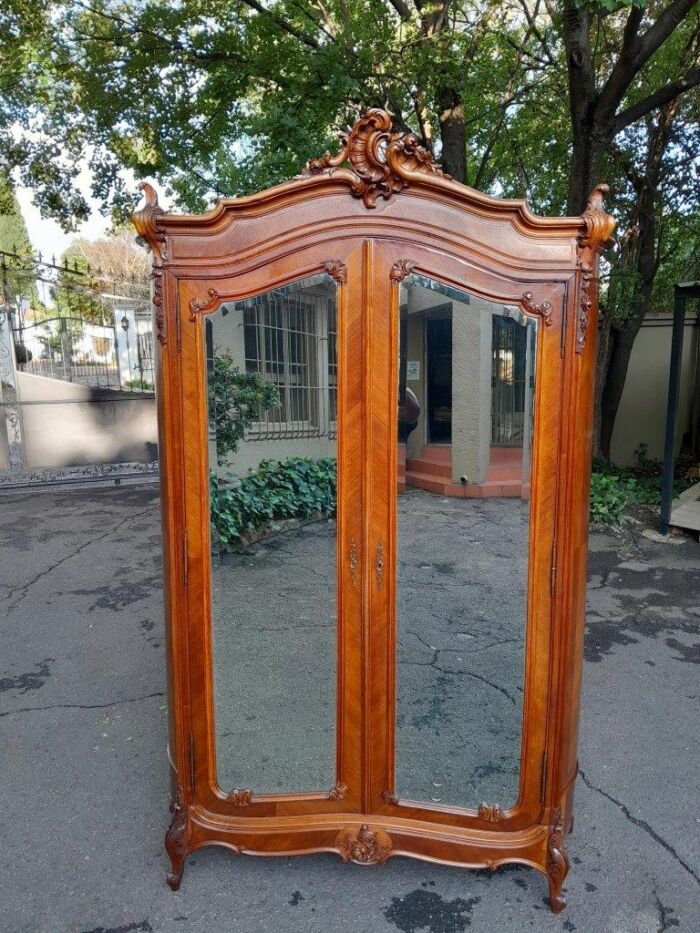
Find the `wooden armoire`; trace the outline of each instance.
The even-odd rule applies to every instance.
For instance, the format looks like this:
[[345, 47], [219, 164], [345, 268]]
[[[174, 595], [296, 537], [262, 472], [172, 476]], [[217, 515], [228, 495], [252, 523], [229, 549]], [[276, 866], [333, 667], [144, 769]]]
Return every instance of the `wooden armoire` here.
[[398, 854], [467, 867], [532, 866], [547, 875], [552, 909], [563, 909], [562, 886], [569, 867], [564, 838], [572, 827], [582, 657], [599, 253], [615, 228], [598, 185], [582, 217], [535, 217], [525, 202], [495, 199], [450, 180], [414, 135], [395, 131], [389, 113], [372, 108], [341, 136], [338, 151], [309, 161], [299, 177], [253, 196], [223, 200], [201, 217], [164, 213], [150, 184], [133, 223], [152, 251], [166, 610], [172, 817], [165, 844], [173, 867], [167, 882], [178, 888], [187, 854], [212, 843], [242, 854], [336, 853], [343, 860], [372, 866]]

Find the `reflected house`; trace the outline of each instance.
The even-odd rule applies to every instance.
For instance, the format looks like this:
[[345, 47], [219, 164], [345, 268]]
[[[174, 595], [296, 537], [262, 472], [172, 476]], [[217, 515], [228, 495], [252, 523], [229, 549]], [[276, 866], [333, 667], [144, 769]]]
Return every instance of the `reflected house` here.
[[401, 290], [399, 402], [415, 394], [421, 411], [412, 431], [409, 425], [399, 449], [399, 487], [413, 486], [448, 496], [481, 498], [490, 496], [529, 497], [529, 470], [532, 427], [536, 322], [514, 306], [499, 305], [414, 275]]
[[[278, 406], [260, 410], [258, 418], [246, 432], [245, 441], [225, 466], [238, 474], [253, 469], [264, 459], [281, 460], [291, 457], [319, 458], [328, 456], [334, 446], [337, 430], [336, 283], [329, 275], [318, 275], [301, 283], [297, 282], [253, 298], [222, 306], [214, 338], [210, 320], [206, 326], [207, 358], [228, 352], [240, 372], [257, 373], [277, 386], [280, 402]], [[217, 462], [213, 450], [210, 455], [212, 464]]]
[[[532, 423], [536, 323], [516, 307], [495, 304], [414, 275], [402, 282], [400, 293], [399, 433], [398, 490], [411, 486], [446, 496], [479, 498], [488, 496], [529, 497], [529, 470]], [[207, 357], [228, 351], [241, 372], [256, 372], [277, 386], [281, 404], [261, 412], [246, 433], [246, 441], [226, 466], [239, 474], [256, 467], [261, 460], [327, 456], [336, 435], [337, 370], [336, 347], [336, 283], [328, 276], [316, 276], [299, 289], [299, 283], [223, 307], [215, 338], [207, 325]]]

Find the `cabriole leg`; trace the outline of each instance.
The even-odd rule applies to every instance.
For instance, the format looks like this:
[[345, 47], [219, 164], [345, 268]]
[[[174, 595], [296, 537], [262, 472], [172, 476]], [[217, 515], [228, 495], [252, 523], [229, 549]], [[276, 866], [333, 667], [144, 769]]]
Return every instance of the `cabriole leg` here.
[[184, 869], [184, 865], [187, 854], [187, 808], [179, 802], [180, 798], [178, 794], [175, 804], [170, 808], [173, 814], [170, 825], [165, 837], [165, 847], [171, 862], [171, 870], [166, 877], [167, 884], [174, 892], [179, 889]]
[[568, 872], [570, 863], [564, 843], [563, 818], [561, 808], [555, 808], [553, 812], [553, 822], [548, 842], [547, 853], [547, 874], [549, 882], [549, 890], [551, 910], [555, 913], [561, 912], [566, 905], [566, 901], [561, 892], [563, 884]]

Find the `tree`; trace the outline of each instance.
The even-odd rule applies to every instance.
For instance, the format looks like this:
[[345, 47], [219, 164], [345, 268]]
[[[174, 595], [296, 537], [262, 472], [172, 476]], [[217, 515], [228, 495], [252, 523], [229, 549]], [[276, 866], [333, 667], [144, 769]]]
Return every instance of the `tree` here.
[[12, 191], [6, 201], [8, 205], [7, 212], [0, 214], [0, 268], [2, 277], [0, 299], [5, 304], [14, 304], [17, 298], [23, 297], [35, 303], [38, 297], [32, 247], [19, 205]]
[[[579, 214], [584, 210], [589, 192], [599, 180], [604, 161], [614, 139], [624, 130], [648, 115], [659, 110], [693, 87], [700, 85], [700, 67], [696, 53], [694, 62], [679, 61], [675, 74], [658, 83], [648, 80], [656, 56], [663, 55], [678, 26], [692, 14], [699, 0], [672, 0], [668, 3], [617, 3], [606, 0], [592, 4], [575, 0], [564, 0], [562, 19], [568, 69], [572, 148], [569, 176], [568, 208], [571, 214]], [[628, 11], [620, 34], [620, 18], [624, 9]], [[697, 15], [692, 29], [697, 33]]]

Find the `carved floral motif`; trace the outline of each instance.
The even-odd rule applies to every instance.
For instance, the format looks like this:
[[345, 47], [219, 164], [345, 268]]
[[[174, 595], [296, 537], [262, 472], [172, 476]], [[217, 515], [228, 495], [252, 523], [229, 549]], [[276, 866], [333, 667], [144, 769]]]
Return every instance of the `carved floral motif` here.
[[609, 185], [601, 184], [596, 186], [590, 194], [586, 209], [582, 216], [586, 226], [585, 233], [579, 237], [579, 265], [581, 272], [579, 291], [579, 300], [576, 333], [576, 353], [582, 353], [585, 347], [589, 319], [594, 303], [593, 297], [596, 278], [595, 273], [598, 255], [602, 248], [611, 241], [616, 224], [615, 219], [604, 210], [604, 197], [609, 191]]
[[343, 799], [347, 792], [347, 785], [343, 783], [338, 783], [329, 791], [328, 798], [332, 800], [336, 800]]
[[549, 880], [551, 909], [555, 913], [559, 913], [566, 905], [566, 901], [561, 895], [561, 889], [565, 878], [568, 872], [570, 863], [564, 844], [564, 828], [562, 810], [557, 806], [553, 812], [553, 820], [547, 846], [547, 872]]
[[402, 259], [396, 261], [392, 266], [390, 273], [390, 280], [393, 282], [400, 282], [414, 271], [415, 265], [411, 260]]
[[252, 791], [249, 789], [233, 789], [228, 795], [228, 800], [234, 805], [243, 807], [252, 804]]
[[336, 280], [340, 284], [345, 284], [347, 281], [347, 267], [341, 260], [331, 260], [324, 263], [324, 270]]
[[344, 861], [350, 861], [360, 864], [375, 864], [383, 862], [388, 856], [392, 848], [391, 840], [388, 834], [382, 830], [373, 831], [365, 823], [358, 828], [354, 827], [349, 827], [338, 834], [336, 845]]
[[192, 299], [189, 304], [190, 313], [189, 317], [190, 321], [195, 321], [198, 314], [210, 312], [216, 308], [220, 302], [220, 295], [214, 288], [210, 288], [207, 292], [208, 298], [200, 299]]
[[154, 309], [154, 320], [157, 338], [161, 345], [165, 345], [167, 340], [165, 316], [163, 308], [163, 264], [167, 258], [166, 243], [163, 221], [165, 211], [159, 206], [156, 190], [147, 182], [141, 182], [138, 188], [144, 192], [145, 204], [132, 215], [132, 221], [137, 231], [139, 240], [146, 243], [152, 252], [153, 258], [151, 275], [152, 283], [152, 302]]
[[490, 822], [498, 822], [503, 819], [503, 814], [499, 805], [487, 805], [486, 803], [482, 803], [479, 807], [478, 814], [479, 819]]
[[545, 326], [551, 326], [553, 322], [553, 310], [551, 302], [547, 301], [538, 304], [534, 302], [532, 292], [528, 291], [522, 294], [521, 300], [525, 310], [532, 314], [536, 314], [542, 317]]
[[378, 108], [371, 108], [345, 132], [339, 134], [341, 149], [335, 156], [328, 151], [318, 159], [312, 159], [306, 165], [300, 177], [329, 174], [349, 162], [352, 175], [351, 191], [354, 196], [362, 199], [367, 208], [374, 208], [379, 197], [387, 200], [395, 193], [407, 188], [414, 173], [448, 177], [429, 151], [420, 145], [420, 141], [414, 133], [392, 132], [392, 119], [388, 112]]

